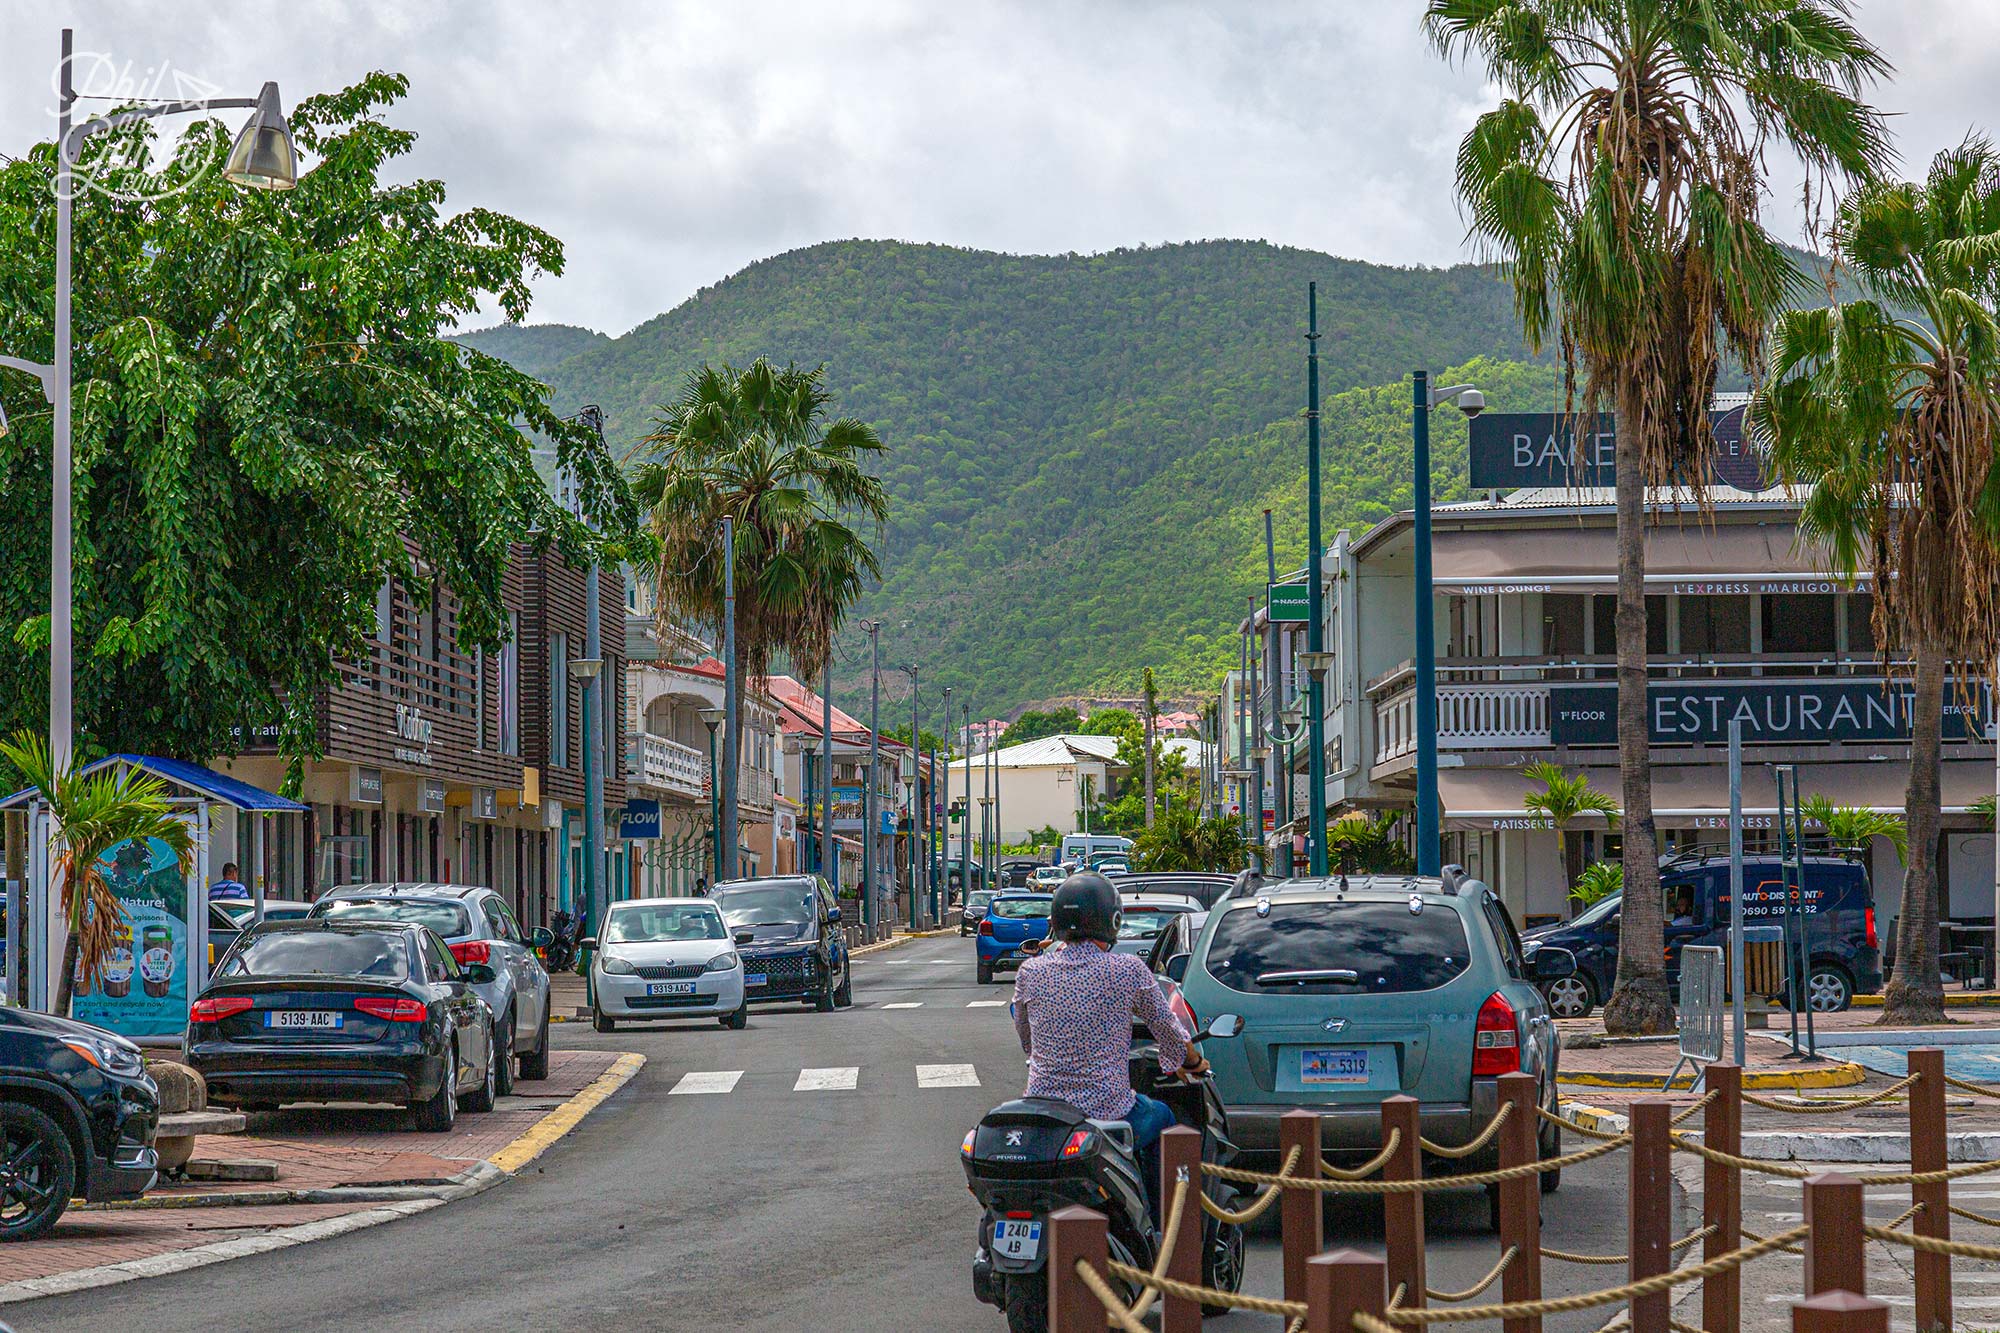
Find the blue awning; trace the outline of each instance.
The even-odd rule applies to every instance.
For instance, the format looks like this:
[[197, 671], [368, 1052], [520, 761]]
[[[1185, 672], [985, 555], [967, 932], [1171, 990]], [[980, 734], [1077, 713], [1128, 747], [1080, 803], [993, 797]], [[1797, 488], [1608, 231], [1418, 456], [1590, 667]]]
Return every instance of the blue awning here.
[[[137, 769], [155, 777], [184, 794], [198, 795], [241, 811], [259, 813], [305, 813], [307, 806], [196, 763], [168, 758], [120, 753], [94, 762], [80, 771], [90, 773], [115, 764]], [[12, 808], [24, 803], [37, 792], [31, 786], [0, 800], [0, 809]]]

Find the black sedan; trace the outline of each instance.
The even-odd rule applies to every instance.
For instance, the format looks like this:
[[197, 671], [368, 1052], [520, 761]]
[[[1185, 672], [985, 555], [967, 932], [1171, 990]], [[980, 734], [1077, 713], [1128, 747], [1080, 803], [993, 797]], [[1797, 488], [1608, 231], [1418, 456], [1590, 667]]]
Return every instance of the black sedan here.
[[136, 1198], [154, 1183], [157, 1161], [153, 1145], [159, 1114], [158, 1088], [145, 1070], [138, 1048], [120, 1036], [86, 1024], [16, 1008], [0, 1007], [0, 1241], [31, 1240], [52, 1228], [74, 1196], [92, 1202]]
[[269, 922], [245, 933], [191, 1008], [183, 1058], [206, 1079], [211, 1102], [265, 1111], [290, 1101], [400, 1102], [413, 1109], [420, 1129], [443, 1132], [452, 1126], [457, 1109], [491, 1111], [496, 1093], [491, 1014], [471, 987], [492, 980], [487, 964], [459, 964], [436, 934], [421, 926], [388, 922], [336, 922], [316, 920]]

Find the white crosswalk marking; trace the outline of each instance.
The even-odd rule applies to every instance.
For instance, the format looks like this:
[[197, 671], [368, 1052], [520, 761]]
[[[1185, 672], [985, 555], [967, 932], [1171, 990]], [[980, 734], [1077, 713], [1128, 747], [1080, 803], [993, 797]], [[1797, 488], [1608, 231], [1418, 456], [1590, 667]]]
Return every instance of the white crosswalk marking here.
[[727, 1093], [733, 1090], [742, 1076], [743, 1071], [725, 1071], [689, 1072], [680, 1079], [669, 1095]]
[[858, 1084], [858, 1067], [802, 1068], [792, 1091], [815, 1091], [854, 1090]]
[[881, 1006], [883, 1009], [911, 1009], [923, 1007], [923, 1001], [917, 1001], [913, 1002], [901, 1002], [887, 1003]]
[[989, 1007], [1003, 1007], [1009, 1004], [1008, 1000], [990, 1000], [976, 1000], [967, 1003], [966, 1008]]
[[966, 1087], [979, 1087], [980, 1082], [974, 1066], [969, 1064], [948, 1064], [944, 1065], [916, 1065], [917, 1084], [921, 1088]]

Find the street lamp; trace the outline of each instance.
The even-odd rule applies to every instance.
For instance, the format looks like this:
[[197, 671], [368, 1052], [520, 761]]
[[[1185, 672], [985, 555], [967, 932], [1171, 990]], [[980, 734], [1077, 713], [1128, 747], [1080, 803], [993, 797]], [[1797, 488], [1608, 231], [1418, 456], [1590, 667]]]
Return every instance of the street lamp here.
[[[697, 710], [697, 715], [708, 731], [708, 746], [712, 856], [712, 881], [719, 882], [722, 876], [720, 800], [721, 794], [716, 771], [716, 733], [726, 716], [726, 710], [712, 707]], [[827, 816], [831, 819], [830, 807]]]
[[581, 742], [585, 799], [583, 834], [584, 901], [588, 904], [588, 917], [593, 929], [601, 927], [606, 904], [599, 901], [602, 888], [602, 865], [599, 841], [603, 816], [601, 801], [601, 774], [597, 765], [595, 726], [597, 719], [596, 695], [592, 688], [603, 670], [602, 658], [586, 657], [570, 661], [569, 670], [583, 685], [583, 705], [581, 723]]
[[[1308, 285], [1308, 548], [1307, 571], [1308, 603], [1307, 648], [1314, 655], [1324, 650], [1320, 453], [1320, 421], [1316, 282]], [[1328, 872], [1322, 825], [1325, 805], [1324, 714], [1320, 674], [1311, 676], [1307, 692], [1309, 748], [1310, 874], [1322, 877]]]
[[1470, 383], [1431, 389], [1427, 370], [1413, 372], [1413, 466], [1415, 478], [1413, 542], [1415, 550], [1414, 605], [1416, 699], [1414, 724], [1417, 754], [1417, 868], [1420, 875], [1438, 875], [1440, 868], [1441, 815], [1438, 789], [1435, 621], [1432, 552], [1429, 411], [1450, 401], [1469, 419], [1485, 411], [1484, 393]]

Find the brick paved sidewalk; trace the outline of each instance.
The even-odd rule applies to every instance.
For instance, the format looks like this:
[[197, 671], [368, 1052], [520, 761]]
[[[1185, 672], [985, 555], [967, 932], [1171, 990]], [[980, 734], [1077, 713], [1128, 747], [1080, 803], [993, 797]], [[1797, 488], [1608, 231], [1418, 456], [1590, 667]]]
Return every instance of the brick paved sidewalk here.
[[244, 1206], [162, 1210], [71, 1210], [45, 1238], [35, 1241], [0, 1248], [0, 1283], [55, 1276], [78, 1270], [147, 1259], [172, 1252], [379, 1208], [369, 1201], [336, 1204]]

